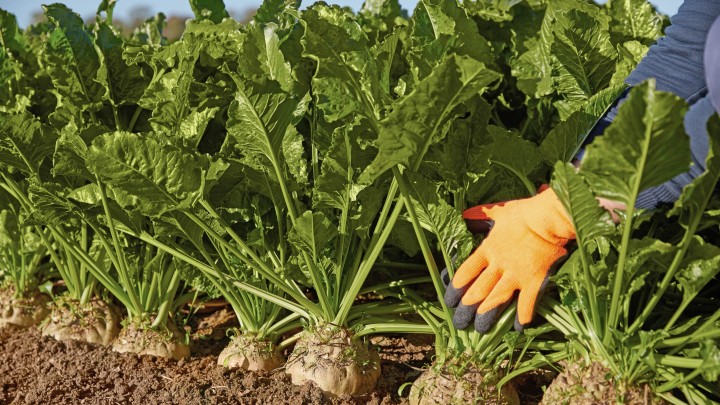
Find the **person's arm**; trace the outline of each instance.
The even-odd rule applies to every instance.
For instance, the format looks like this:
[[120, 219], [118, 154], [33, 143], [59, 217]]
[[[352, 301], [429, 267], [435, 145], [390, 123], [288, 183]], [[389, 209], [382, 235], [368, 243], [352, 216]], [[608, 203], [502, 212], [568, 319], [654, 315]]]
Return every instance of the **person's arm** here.
[[686, 114], [684, 121], [685, 129], [690, 138], [691, 155], [693, 164], [688, 171], [659, 186], [642, 191], [636, 203], [636, 207], [648, 209], [657, 207], [660, 203], [673, 203], [679, 198], [684, 187], [691, 182], [705, 171], [706, 158], [709, 150], [707, 123], [709, 119], [715, 112], [709, 95], [692, 105]]
[[[703, 56], [710, 29], [720, 14], [720, 0], [686, 0], [671, 21], [672, 25], [666, 30], [666, 35], [658, 40], [657, 44], [651, 46], [647, 54], [625, 81], [630, 86], [637, 85], [650, 78], [655, 78], [657, 90], [671, 92], [684, 99], [692, 106], [685, 119], [686, 131], [691, 139], [691, 148], [694, 165], [685, 173], [662, 185], [650, 189], [643, 192], [637, 202], [637, 208], [654, 208], [662, 203], [671, 203], [678, 199], [684, 187], [704, 171], [704, 164], [708, 149], [706, 123], [714, 111], [709, 99], [706, 99], [707, 89]], [[596, 136], [600, 135], [613, 120], [626, 97], [627, 91], [598, 123], [586, 141], [587, 144]], [[714, 45], [720, 47], [720, 43]]]
[[705, 91], [706, 87], [703, 58], [706, 39], [711, 26], [720, 14], [720, 0], [686, 0], [680, 7], [676, 15], [671, 18], [671, 25], [665, 30], [665, 36], [659, 39], [655, 45], [651, 46], [647, 54], [625, 81], [629, 86], [635, 86], [650, 78], [655, 78], [657, 82], [656, 89], [663, 91], [668, 91], [690, 102], [699, 99], [699, 95]]

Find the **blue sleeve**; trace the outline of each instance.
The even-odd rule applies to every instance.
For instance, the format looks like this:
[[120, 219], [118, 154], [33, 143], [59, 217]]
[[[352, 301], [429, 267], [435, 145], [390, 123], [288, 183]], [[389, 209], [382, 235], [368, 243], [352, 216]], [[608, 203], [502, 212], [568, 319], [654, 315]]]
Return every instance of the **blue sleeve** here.
[[650, 78], [655, 78], [657, 82], [657, 89], [674, 93], [684, 99], [689, 100], [706, 89], [703, 58], [707, 35], [712, 25], [720, 14], [720, 0], [686, 0], [680, 7], [676, 15], [671, 18], [671, 25], [665, 30], [665, 36], [659, 39], [655, 45], [651, 46], [647, 54], [625, 81], [629, 85], [634, 86]]
[[[671, 92], [686, 100], [691, 106], [685, 119], [685, 128], [690, 138], [694, 164], [688, 172], [662, 185], [642, 192], [637, 204], [638, 208], [655, 208], [659, 203], [674, 202], [679, 197], [683, 188], [704, 171], [704, 165], [708, 150], [706, 123], [714, 111], [707, 95], [703, 58], [705, 43], [710, 28], [720, 14], [720, 0], [686, 0], [679, 9], [677, 14], [671, 18], [671, 26], [666, 29], [665, 36], [659, 39], [655, 45], [651, 46], [647, 54], [625, 81], [630, 86], [637, 85], [650, 78], [655, 78], [657, 90]], [[612, 108], [598, 122], [586, 140], [586, 144], [590, 142], [594, 136], [600, 135], [616, 116], [619, 109], [627, 96], [627, 91], [617, 100]]]

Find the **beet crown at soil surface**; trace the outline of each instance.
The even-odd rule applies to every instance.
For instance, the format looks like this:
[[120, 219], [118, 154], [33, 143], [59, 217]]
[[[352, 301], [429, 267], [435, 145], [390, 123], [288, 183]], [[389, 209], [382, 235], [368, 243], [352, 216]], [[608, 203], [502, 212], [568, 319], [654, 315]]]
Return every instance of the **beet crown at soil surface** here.
[[632, 385], [622, 386], [612, 378], [612, 374], [610, 370], [598, 362], [594, 362], [588, 366], [578, 362], [570, 362], [565, 368], [548, 387], [541, 403], [543, 405], [565, 404], [570, 405], [614, 405], [618, 403], [632, 404], [659, 405], [668, 405], [666, 401], [655, 398], [653, 392], [647, 384], [636, 386]]
[[465, 367], [463, 371], [457, 370], [450, 370], [451, 365], [441, 367], [435, 366], [428, 369], [413, 383], [410, 394], [410, 405], [478, 404], [493, 405], [521, 405], [518, 393], [512, 384], [506, 384], [499, 391], [496, 386], [498, 379], [492, 370], [484, 370], [470, 365]]
[[336, 396], [366, 394], [373, 390], [381, 374], [380, 358], [377, 352], [368, 348], [364, 342], [353, 338], [353, 333], [347, 329], [331, 325], [322, 325], [303, 332], [287, 362], [286, 370], [291, 377], [294, 384], [301, 385], [308, 381], [315, 383], [327, 394]]
[[118, 309], [96, 297], [84, 306], [80, 306], [79, 302], [68, 300], [57, 300], [50, 304], [51, 308], [49, 316], [43, 323], [41, 328], [43, 335], [50, 336], [58, 340], [76, 340], [93, 344], [108, 345], [112, 343], [120, 332], [120, 317]]

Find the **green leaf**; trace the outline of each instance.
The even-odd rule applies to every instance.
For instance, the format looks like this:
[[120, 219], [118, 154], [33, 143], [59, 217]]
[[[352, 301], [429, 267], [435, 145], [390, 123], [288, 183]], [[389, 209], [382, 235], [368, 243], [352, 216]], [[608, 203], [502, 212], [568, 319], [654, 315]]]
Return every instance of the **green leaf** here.
[[284, 29], [285, 29], [294, 24], [296, 20], [297, 11], [300, 7], [301, 0], [264, 0], [262, 4], [257, 10], [253, 18], [255, 22], [262, 26], [269, 23], [278, 23]]
[[650, 3], [644, 0], [612, 0], [607, 3], [606, 7], [608, 14], [612, 19], [609, 26], [611, 35], [614, 43], [621, 43], [629, 41], [638, 41], [647, 46], [651, 45], [662, 35], [663, 29], [663, 21], [659, 14], [655, 11]]
[[87, 152], [86, 159], [89, 170], [109, 185], [117, 192], [129, 196], [131, 201], [146, 215], [157, 216], [167, 211], [189, 207], [201, 196], [203, 185], [204, 170], [194, 157], [171, 145], [162, 145], [150, 138], [128, 133], [116, 132], [96, 138]]
[[590, 129], [597, 118], [582, 111], [576, 111], [566, 120], [561, 122], [550, 131], [545, 139], [540, 146], [540, 150], [546, 163], [550, 164], [554, 164], [559, 161], [564, 162], [570, 162], [575, 156], [585, 138], [586, 133]]
[[[632, 294], [643, 289], [648, 289], [652, 282], [645, 279], [652, 273], [659, 275], [664, 275], [668, 269], [670, 263], [677, 247], [671, 244], [652, 238], [647, 237], [640, 240], [635, 239], [631, 239], [628, 246], [629, 253], [626, 260], [625, 267], [627, 273], [626, 279], [629, 284], [625, 291], [624, 297], [629, 301]], [[614, 271], [611, 276], [615, 275]]]
[[209, 20], [215, 23], [220, 23], [225, 18], [230, 17], [225, 7], [223, 0], [190, 0], [190, 5], [197, 20]]
[[577, 169], [570, 163], [557, 162], [554, 169], [551, 186], [562, 203], [571, 220], [576, 231], [578, 243], [586, 249], [588, 244], [597, 237], [609, 235], [615, 232], [615, 227], [609, 213], [601, 207], [594, 194], [581, 175], [577, 173]]
[[186, 140], [192, 150], [196, 150], [202, 139], [208, 125], [215, 116], [219, 109], [218, 107], [211, 107], [213, 108], [197, 109], [192, 109], [184, 118], [180, 123], [178, 135]]
[[481, 17], [486, 20], [503, 21], [508, 21], [513, 20], [513, 14], [511, 12], [515, 6], [524, 3], [522, 0], [488, 0], [490, 1], [476, 2], [469, 2], [464, 4], [467, 10], [473, 14]]
[[[563, 14], [572, 9], [571, 13], [584, 13], [597, 21], [603, 30], [607, 30], [609, 18], [601, 13], [597, 6], [588, 2], [573, 0], [555, 0], [546, 4], [543, 20], [540, 27], [539, 36], [527, 40], [523, 45], [527, 50], [520, 55], [516, 61], [511, 61], [513, 76], [519, 80], [518, 88], [531, 97], [538, 98], [549, 95], [555, 92], [553, 69], [557, 63], [551, 50], [556, 38], [556, 30], [565, 28], [568, 24], [565, 17], [565, 25], [558, 23], [564, 19]], [[559, 49], [564, 49], [573, 43], [571, 40]]]
[[[267, 82], [263, 85], [249, 82], [245, 83], [240, 82], [235, 98], [229, 108], [227, 126], [228, 134], [223, 149], [225, 153], [233, 152], [259, 164], [258, 168], [274, 175], [283, 167], [283, 141], [291, 125], [297, 121], [303, 112], [303, 107], [296, 98], [282, 91], [276, 82]], [[298, 161], [290, 164], [298, 164]]]
[[350, 229], [354, 230], [355, 234], [363, 238], [368, 237], [368, 231], [375, 221], [377, 216], [381, 209], [387, 195], [387, 188], [380, 187], [374, 185], [366, 187], [360, 191], [357, 197], [358, 203], [352, 207], [351, 213], [349, 217], [350, 221]]
[[472, 18], [468, 16], [465, 9], [456, 0], [425, 0], [418, 3], [411, 21], [411, 35], [408, 41], [409, 52], [408, 59], [415, 82], [423, 79], [429, 75], [437, 65], [441, 63], [451, 54], [466, 56], [479, 61], [483, 61], [487, 66], [494, 66], [494, 56], [489, 43], [478, 31], [478, 26]]
[[258, 81], [262, 77], [278, 82], [285, 92], [302, 95], [294, 92], [296, 84], [292, 66], [287, 60], [281, 49], [282, 42], [279, 36], [278, 26], [272, 22], [263, 27], [257, 26], [251, 26], [243, 39], [242, 46], [242, 55], [239, 59], [239, 67], [238, 72], [249, 80]]
[[0, 247], [17, 249], [19, 244], [20, 236], [18, 221], [18, 217], [11, 211], [6, 209], [0, 210]]
[[17, 24], [17, 21], [14, 15], [0, 8], [0, 46], [7, 51], [8, 51], [18, 54], [15, 56], [20, 56], [23, 51], [25, 51], [25, 40], [20, 29]]
[[[568, 162], [575, 158], [586, 139], [593, 125], [604, 115], [626, 88], [626, 85], [617, 85], [603, 90], [592, 96], [580, 110], [573, 111], [571, 115], [555, 126], [548, 134], [539, 147], [545, 161], [551, 165], [558, 161]], [[561, 111], [561, 119], [563, 114]]]
[[0, 111], [20, 111], [24, 109], [29, 102], [31, 88], [23, 83], [24, 75], [30, 73], [23, 70], [28, 68], [21, 63], [20, 58], [23, 58], [27, 52], [25, 40], [17, 24], [15, 16], [0, 8]]
[[328, 218], [322, 213], [314, 213], [310, 211], [305, 211], [297, 220], [294, 226], [288, 234], [288, 239], [293, 246], [300, 251], [306, 253], [311, 256], [316, 263], [322, 256], [322, 252], [338, 234], [338, 230]]
[[376, 145], [379, 150], [378, 156], [362, 175], [361, 182], [370, 182], [387, 170], [399, 164], [409, 166], [415, 170], [431, 144], [438, 142], [443, 139], [451, 121], [465, 111], [463, 103], [500, 78], [499, 74], [486, 68], [482, 63], [467, 57], [451, 56], [434, 69], [432, 74], [420, 82], [412, 92], [398, 103], [388, 117], [382, 121]]
[[668, 216], [678, 215], [681, 226], [687, 228], [694, 228], [698, 226], [703, 215], [711, 199], [715, 193], [716, 187], [720, 178], [720, 142], [718, 142], [716, 137], [720, 134], [720, 117], [716, 114], [709, 119], [708, 124], [709, 143], [708, 152], [705, 163], [705, 171], [684, 188], [680, 197], [675, 203], [673, 208], [668, 212]]
[[720, 273], [720, 248], [711, 244], [706, 243], [696, 236], [693, 240], [683, 261], [683, 268], [674, 276], [680, 285], [683, 295], [683, 304], [689, 304], [705, 286], [714, 279], [717, 274]]
[[717, 342], [708, 339], [708, 340], [703, 341], [701, 351], [703, 362], [702, 366], [701, 366], [703, 378], [707, 381], [716, 382], [720, 376], [720, 352], [720, 348], [718, 348]]
[[305, 148], [303, 136], [291, 125], [286, 132], [282, 144], [282, 153], [288, 163], [287, 167], [296, 182], [301, 185], [308, 185], [308, 179], [307, 160], [305, 157]]
[[408, 190], [412, 204], [415, 206], [420, 225], [437, 237], [444, 255], [449, 258], [454, 254], [458, 254], [459, 258], [465, 258], [471, 251], [473, 241], [460, 212], [450, 205], [440, 197], [439, 187], [422, 175], [408, 172], [406, 176], [408, 180]]
[[611, 81], [611, 85], [617, 85], [624, 84], [625, 79], [628, 77], [648, 52], [649, 47], [636, 41], [629, 41], [617, 46], [617, 49], [620, 56], [615, 72]]
[[92, 180], [93, 176], [87, 169], [85, 158], [88, 147], [95, 138], [110, 131], [110, 129], [102, 125], [92, 125], [81, 130], [72, 122], [64, 127], [56, 143], [55, 150], [53, 157], [53, 173], [56, 177], [60, 175], [65, 176], [79, 177], [86, 180]]
[[40, 166], [46, 158], [52, 155], [57, 137], [54, 131], [42, 124], [30, 113], [16, 115], [0, 114], [0, 161], [0, 165], [16, 169], [31, 175], [38, 175]]
[[468, 104], [470, 111], [468, 116], [454, 120], [448, 132], [444, 141], [431, 146], [425, 161], [432, 165], [449, 190], [456, 192], [464, 190], [471, 184], [481, 179], [489, 171], [490, 159], [493, 149], [489, 146], [488, 125], [491, 114], [491, 107], [482, 97], [476, 97]]
[[563, 96], [572, 100], [586, 100], [603, 88], [607, 86], [614, 72], [616, 53], [610, 41], [610, 37], [600, 21], [588, 14], [577, 10], [572, 10], [557, 16], [557, 20], [554, 30], [555, 39], [551, 47], [551, 51], [556, 61], [553, 71], [557, 91]]
[[[247, 37], [246, 33], [241, 29], [242, 25], [232, 19], [226, 19], [219, 23], [214, 23], [208, 20], [195, 20], [188, 22], [187, 26], [183, 34], [182, 42], [195, 43], [200, 45], [200, 63], [205, 66], [219, 67], [224, 62], [229, 62], [234, 66], [235, 63], [241, 63], [243, 68], [247, 68], [251, 63], [243, 64], [245, 59], [252, 60], [243, 44]], [[181, 45], [186, 47], [189, 45]]]
[[283, 90], [290, 92], [294, 84], [294, 79], [290, 63], [286, 61], [284, 56], [280, 48], [281, 42], [277, 32], [278, 28], [275, 24], [267, 24], [262, 32], [262, 38], [264, 41], [264, 52], [261, 59], [262, 66], [266, 66], [270, 78], [280, 83]]
[[405, 254], [410, 257], [416, 257], [421, 251], [419, 243], [412, 224], [407, 220], [400, 219], [396, 223], [392, 230], [387, 243], [401, 250]]
[[683, 117], [687, 107], [683, 100], [672, 94], [655, 91], [655, 81], [649, 81], [634, 88], [630, 93], [629, 99], [622, 105], [615, 120], [606, 130], [604, 134], [587, 147], [585, 156], [582, 162], [582, 170], [598, 195], [630, 205], [634, 205], [638, 194], [647, 188], [659, 185], [688, 170], [690, 163], [690, 154], [689, 141], [683, 127]]
[[180, 137], [181, 125], [191, 111], [189, 100], [195, 65], [199, 55], [200, 43], [193, 40], [184, 40], [173, 48], [172, 59], [171, 63], [175, 63], [175, 57], [179, 58], [176, 67], [155, 80], [147, 87], [143, 96], [138, 102], [140, 106], [153, 111], [150, 121], [154, 130], [160, 133], [164, 133], [176, 137]]
[[512, 173], [515, 177], [525, 185], [529, 194], [533, 194], [536, 188], [532, 181], [528, 178], [541, 166], [542, 161], [542, 157], [537, 146], [531, 142], [524, 139], [517, 134], [511, 131], [507, 131], [497, 127], [490, 127], [489, 129], [492, 139], [490, 160], [491, 164], [498, 165]]
[[98, 74], [98, 80], [106, 89], [106, 96], [116, 105], [136, 104], [142, 96], [150, 80], [146, 73], [140, 66], [127, 64], [123, 58], [124, 42], [121, 35], [116, 32], [113, 27], [104, 22], [100, 22], [95, 26], [94, 38], [101, 64]]
[[318, 208], [334, 208], [348, 214], [352, 202], [356, 201], [358, 194], [364, 187], [356, 182], [355, 168], [363, 167], [364, 162], [360, 161], [361, 153], [359, 146], [353, 143], [354, 138], [352, 135], [353, 127], [345, 126], [337, 129], [333, 134], [331, 146], [323, 157], [320, 173], [316, 181], [313, 196], [314, 205]]
[[112, 22], [112, 17], [115, 7], [117, 3], [117, 0], [102, 0], [98, 7], [96, 13], [99, 20], [100, 18], [100, 14], [104, 12], [107, 17], [107, 21]]
[[65, 197], [67, 190], [54, 183], [43, 183], [41, 184], [31, 184], [29, 188], [29, 198], [33, 205], [35, 211], [33, 215], [36, 219], [45, 223], [61, 226], [68, 223], [77, 218], [83, 218], [89, 211], [80, 209], [79, 205]]
[[321, 3], [318, 3], [303, 12], [302, 21], [305, 30], [302, 40], [304, 50], [303, 55], [317, 61], [317, 67], [312, 83], [317, 105], [323, 112], [327, 121], [331, 123], [340, 120], [353, 120], [358, 113], [371, 121], [376, 121], [379, 114], [380, 85], [374, 59], [368, 47], [368, 39], [359, 24], [346, 12], [337, 6], [330, 7]]
[[106, 95], [106, 90], [97, 80], [101, 64], [91, 35], [86, 31], [82, 18], [65, 6], [57, 3], [44, 7], [46, 15], [55, 26], [46, 43], [45, 52], [43, 56], [52, 81], [59, 98], [60, 113], [55, 114], [58, 119], [67, 120], [68, 115], [78, 117], [85, 111], [95, 111], [99, 110]]

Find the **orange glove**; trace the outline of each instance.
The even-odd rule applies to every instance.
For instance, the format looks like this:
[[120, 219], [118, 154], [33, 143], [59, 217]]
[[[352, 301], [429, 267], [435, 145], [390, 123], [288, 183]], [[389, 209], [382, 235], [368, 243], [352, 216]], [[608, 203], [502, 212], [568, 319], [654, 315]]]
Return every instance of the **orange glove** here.
[[519, 291], [515, 328], [520, 330], [532, 320], [536, 303], [541, 291], [546, 287], [551, 266], [568, 252], [564, 246], [575, 237], [575, 230], [563, 206], [551, 188], [527, 199], [476, 207], [466, 210], [463, 214], [466, 220], [490, 220], [494, 222], [492, 229], [483, 242], [459, 268], [446, 290], [445, 301], [448, 306], [457, 307], [453, 319], [454, 326], [460, 330], [474, 322], [476, 330], [482, 333], [487, 332], [514, 297], [515, 292]]

